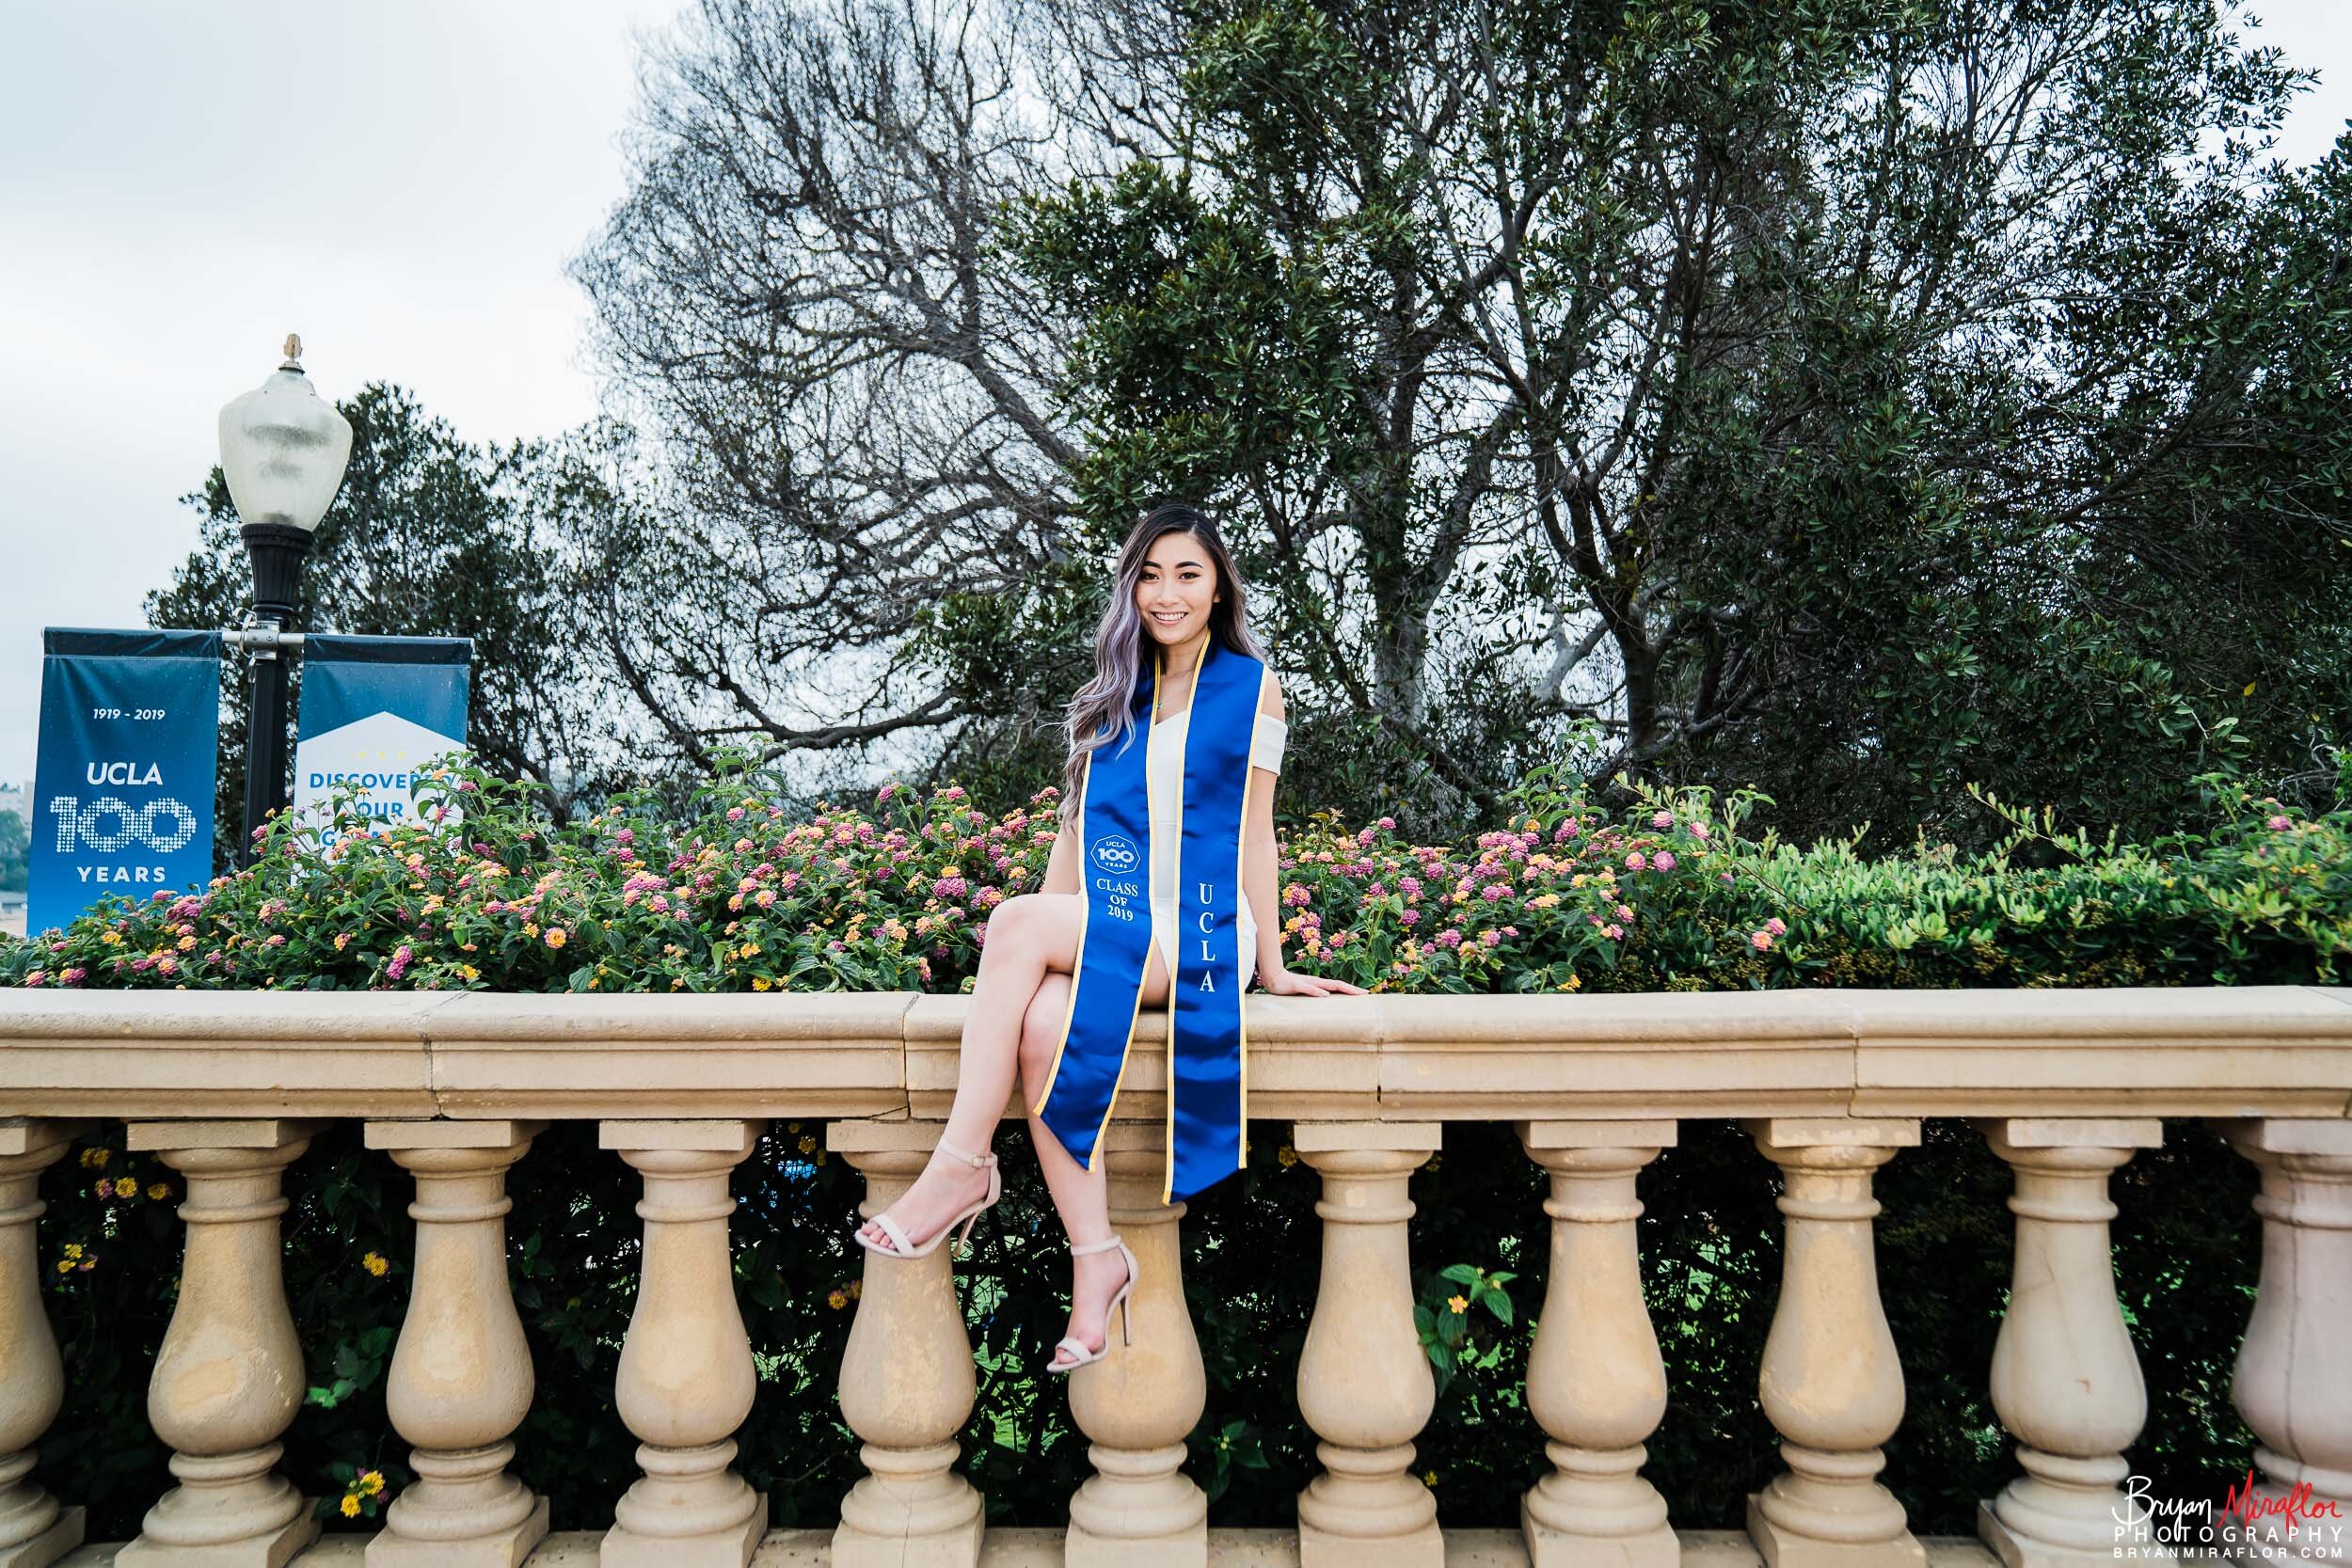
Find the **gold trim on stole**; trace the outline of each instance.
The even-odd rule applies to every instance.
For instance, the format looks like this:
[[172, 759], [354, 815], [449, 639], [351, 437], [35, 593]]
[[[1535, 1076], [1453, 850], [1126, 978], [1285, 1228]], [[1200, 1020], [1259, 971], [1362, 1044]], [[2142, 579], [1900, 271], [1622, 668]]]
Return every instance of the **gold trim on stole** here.
[[[1232, 932], [1238, 949], [1240, 911], [1248, 908], [1248, 891], [1242, 873], [1254, 774], [1255, 735], [1265, 693], [1265, 682], [1272, 678], [1270, 668], [1262, 667], [1261, 689], [1253, 705], [1250, 738], [1245, 750], [1245, 782], [1236, 843], [1236, 911]], [[1238, 1102], [1236, 1171], [1246, 1170], [1248, 1154], [1247, 1013], [1248, 1009], [1248, 981], [1241, 981], [1237, 1001]], [[1165, 1161], [1162, 1204], [1171, 1203], [1175, 1158], [1174, 1138], [1174, 1061], [1173, 1017], [1174, 977], [1171, 974]], [[1181, 879], [1177, 884], [1178, 909], [1182, 909]], [[1278, 910], [1279, 880], [1278, 857]], [[1234, 974], [1240, 974], [1238, 958]]]
[[[1097, 748], [1089, 751], [1082, 772], [1079, 806], [1074, 817], [1075, 829], [1080, 837], [1081, 922], [1077, 944], [1074, 948], [1071, 988], [1057, 1049], [1045, 1083], [1029, 1113], [1041, 1120], [1043, 1111], [1058, 1075], [1058, 1069], [1066, 1049], [1079, 990], [1079, 978], [1083, 969], [1085, 936], [1090, 915], [1090, 901], [1087, 895], [1085, 885], [1087, 847], [1084, 835], [1084, 813], [1087, 800], [1090, 793], [1092, 760]], [[1146, 755], [1147, 813], [1146, 911], [1148, 920], [1150, 900], [1148, 844], [1150, 824], [1151, 784], [1149, 755], [1150, 731], [1145, 731]], [[1154, 655], [1152, 708], [1156, 714], [1161, 676]], [[1138, 978], [1136, 1015], [1139, 1017], [1141, 982]], [[1128, 1037], [1131, 1044], [1133, 1025], [1132, 1019]], [[1115, 1104], [1117, 1083], [1115, 1078], [1113, 1100]], [[1123, 1074], [1124, 1054], [1120, 1071]], [[1090, 1160], [1088, 1169], [1094, 1168]]]
[[[1173, 1013], [1177, 970], [1168, 965], [1167, 1022], [1164, 1034], [1164, 1092], [1168, 1109], [1168, 1132], [1172, 1140], [1175, 1065], [1175, 1037]], [[1180, 752], [1177, 773], [1178, 802], [1177, 828], [1171, 848], [1173, 886], [1181, 909], [1182, 794], [1185, 773], [1184, 753]], [[1126, 1044], [1095, 1146], [1098, 1153], [1107, 1131], [1132, 1053], [1133, 1022], [1131, 1019]], [[1193, 680], [1186, 712], [1198, 704], [1198, 678], [1211, 638], [1204, 633], [1192, 673]], [[1152, 822], [1149, 747], [1150, 734], [1147, 730], [1146, 781], [1147, 784], [1147, 841]], [[1149, 848], [1147, 842], [1146, 903], [1148, 918], [1153, 910]], [[1154, 693], [1152, 718], [1157, 722], [1160, 670], [1154, 652]], [[1152, 931], [1148, 942], [1144, 972], [1148, 973], [1150, 954], [1157, 950], [1156, 931]], [[1137, 983], [1136, 1017], [1139, 1019], [1141, 980]], [[1181, 956], [1181, 938], [1175, 930], [1170, 933]], [[1185, 752], [1189, 749], [1190, 723], [1185, 726]], [[1090, 1161], [1089, 1170], [1095, 1168]]]
[[[1238, 911], [1248, 908], [1248, 891], [1242, 871], [1246, 857], [1251, 794], [1255, 787], [1255, 735], [1263, 711], [1267, 684], [1274, 679], [1270, 667], [1262, 668], [1262, 680], [1257, 707], [1253, 709], [1251, 738], [1246, 760], [1246, 778], [1241, 824], [1237, 834], [1236, 877], [1238, 886], [1236, 933], [1238, 942]], [[1239, 1091], [1237, 1128], [1237, 1171], [1246, 1169], [1248, 1150], [1248, 987], [1245, 981], [1237, 1006]], [[1261, 934], [1269, 927], [1275, 934], [1279, 947], [1281, 916], [1279, 861], [1278, 850], [1274, 863], [1274, 878], [1277, 887], [1277, 903], [1269, 927], [1261, 926]]]

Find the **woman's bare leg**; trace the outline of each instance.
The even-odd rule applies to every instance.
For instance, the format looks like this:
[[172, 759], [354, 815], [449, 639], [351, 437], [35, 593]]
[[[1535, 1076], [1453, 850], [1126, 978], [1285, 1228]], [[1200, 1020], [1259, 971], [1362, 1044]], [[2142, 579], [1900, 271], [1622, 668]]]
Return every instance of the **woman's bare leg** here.
[[[1099, 1164], [1091, 1172], [1069, 1153], [1033, 1110], [1050, 1074], [1074, 976], [1054, 973], [1044, 978], [1025, 1020], [1020, 1053], [1024, 1104], [1030, 1108], [1027, 1126], [1057, 1210], [1073, 1246], [1102, 1241], [1109, 1236], [1106, 1170]], [[1108, 1301], [1125, 1280], [1125, 1263], [1116, 1249], [1073, 1259], [1073, 1305], [1067, 1333], [1095, 1350], [1106, 1340]], [[1168, 986], [1157, 944], [1152, 945], [1148, 959], [1140, 1002], [1152, 1006], [1165, 999]], [[1070, 1363], [1068, 1352], [1057, 1352], [1056, 1363]]]
[[1102, 1168], [1090, 1172], [1069, 1153], [1035, 1111], [1035, 1103], [1045, 1088], [1075, 976], [1050, 973], [1040, 986], [1025, 1018], [1020, 1053], [1023, 1103], [1027, 1110], [1027, 1124], [1050, 1194], [1071, 1241], [1075, 1244], [1099, 1241], [1108, 1233], [1106, 1178]]
[[[1083, 895], [1028, 894], [1008, 899], [993, 911], [961, 1043], [958, 1087], [942, 1140], [977, 1154], [987, 1150], [1011, 1094], [1025, 1014], [1041, 984], [1051, 970], [1073, 970], [1085, 905]], [[986, 1196], [987, 1171], [937, 1151], [912, 1187], [888, 1212], [914, 1245], [924, 1244], [958, 1212]], [[889, 1244], [878, 1225], [869, 1220], [860, 1230], [880, 1244]]]

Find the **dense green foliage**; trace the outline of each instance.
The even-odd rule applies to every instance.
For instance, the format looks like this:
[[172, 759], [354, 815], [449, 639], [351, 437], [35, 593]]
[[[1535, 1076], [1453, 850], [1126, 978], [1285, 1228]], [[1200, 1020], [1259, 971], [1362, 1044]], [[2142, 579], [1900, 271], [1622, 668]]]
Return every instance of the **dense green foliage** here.
[[11, 809], [0, 809], [0, 890], [24, 892], [28, 883], [30, 845], [26, 812]]
[[[1279, 840], [1287, 961], [1382, 990], [1691, 990], [1820, 985], [1935, 986], [2333, 982], [2352, 935], [2352, 807], [2303, 816], [2219, 772], [2196, 781], [2213, 821], [2144, 846], [2093, 841], [1983, 798], [2010, 829], [1996, 852], [1964, 858], [1947, 844], [1867, 861], [1847, 840], [1797, 848], [1739, 835], [1756, 797], [1633, 787], [1639, 805], [1612, 814], [1538, 776], [1511, 792], [1508, 821], [1467, 847], [1406, 843], [1389, 818], [1350, 831], [1329, 812]], [[315, 832], [289, 814], [271, 818], [253, 866], [191, 892], [108, 895], [66, 928], [0, 949], [0, 982], [64, 987], [639, 990], [968, 989], [990, 910], [1008, 896], [1040, 889], [1054, 836], [1053, 785], [993, 818], [952, 784], [926, 795], [886, 783], [869, 811], [829, 807], [796, 822], [738, 752], [677, 818], [627, 795], [595, 816], [557, 825], [529, 809], [533, 792], [453, 756], [424, 768], [410, 817], [388, 824], [349, 814], [342, 840], [322, 851]], [[330, 799], [341, 809], [365, 792], [345, 785]]]
[[1106, 540], [1154, 494], [1203, 496], [1248, 539], [1283, 655], [1342, 713], [1387, 776], [1444, 782], [1405, 793], [1410, 810], [1557, 757], [1588, 773], [1759, 786], [1788, 832], [1808, 837], [1866, 820], [1979, 847], [1988, 824], [1950, 792], [1959, 777], [2146, 839], [2185, 806], [2180, 781], [2232, 755], [2282, 775], [2345, 723], [2347, 596], [2344, 389], [2352, 364], [2352, 149], [2298, 174], [2268, 166], [2259, 144], [2296, 88], [2293, 69], [2212, 0], [1957, 7], [1829, 0], [1650, 1], [1603, 8], [1529, 0], [1436, 8], [1347, 0], [1174, 0], [1169, 57], [1151, 60], [1182, 97], [1161, 119], [1178, 155], [1145, 153], [1014, 207], [1009, 248], [1071, 323], [1065, 406], [1088, 441], [1073, 475], [1078, 509]]
[[[2352, 809], [2304, 817], [2217, 775], [2200, 781], [2207, 819], [2148, 847], [2068, 839], [2020, 813], [2001, 854], [1962, 858], [1943, 847], [1871, 862], [1835, 843], [1804, 852], [1740, 836], [1746, 802], [1677, 792], [1615, 816], [1538, 787], [1514, 796], [1509, 825], [1457, 851], [1323, 817], [1283, 844], [1290, 962], [1390, 990], [1699, 990], [1849, 984], [1931, 987], [2330, 981], [2352, 922]], [[742, 990], [966, 984], [990, 907], [1037, 883], [1052, 832], [1042, 800], [992, 819], [952, 787], [925, 795], [887, 785], [870, 809], [771, 817], [759, 778], [736, 768], [712, 781], [683, 819], [630, 810], [560, 826], [522, 809], [526, 792], [469, 766], [449, 766], [421, 793], [465, 820], [347, 836], [329, 868], [279, 819], [256, 867], [198, 895], [99, 908], [63, 933], [0, 948], [0, 974], [18, 984]], [[1643, 1252], [1673, 1399], [1648, 1466], [1685, 1528], [1728, 1528], [1777, 1462], [1753, 1387], [1777, 1287], [1776, 1174], [1732, 1124], [1697, 1118], [1644, 1178]], [[1449, 1524], [1507, 1526], [1543, 1455], [1518, 1386], [1545, 1270], [1540, 1177], [1504, 1126], [1456, 1122], [1417, 1182], [1412, 1256], [1444, 1388], [1422, 1457]], [[1967, 1125], [1942, 1120], [1880, 1173], [1882, 1282], [1912, 1396], [1887, 1474], [1923, 1532], [1967, 1532], [1972, 1506], [2010, 1473], [1984, 1384], [2008, 1276], [2007, 1175]], [[168, 1480], [144, 1420], [144, 1376], [169, 1313], [178, 1178], [108, 1132], [90, 1136], [46, 1177], [42, 1256], [73, 1389], [41, 1462], [43, 1482], [91, 1506], [94, 1536], [124, 1537]], [[2133, 1463], [2169, 1494], [2197, 1496], [2240, 1471], [2249, 1450], [2226, 1390], [2255, 1275], [2251, 1173], [2200, 1125], [2181, 1121], [2116, 1177], [2118, 1276], [2149, 1376], [2152, 1416]], [[1213, 1390], [1192, 1457], [1220, 1523], [1281, 1525], [1313, 1464], [1292, 1389], [1317, 1269], [1311, 1174], [1268, 1125], [1245, 1173], [1196, 1200], [1185, 1223], [1187, 1283]], [[559, 1528], [599, 1527], [631, 1477], [634, 1444], [612, 1411], [612, 1380], [634, 1291], [633, 1175], [579, 1122], [549, 1129], [514, 1173], [510, 1254], [540, 1384], [517, 1467], [554, 1497]], [[774, 1123], [738, 1176], [738, 1286], [764, 1377], [742, 1457], [783, 1525], [823, 1525], [858, 1470], [832, 1394], [862, 1259], [847, 1242], [860, 1183], [809, 1121]], [[381, 1402], [409, 1256], [404, 1175], [338, 1123], [289, 1172], [287, 1276], [314, 1387], [290, 1438], [288, 1466], [306, 1488], [365, 1519], [407, 1479]], [[1009, 1193], [959, 1274], [984, 1376], [967, 1451], [1000, 1522], [1052, 1523], [1087, 1466], [1056, 1381], [1038, 1371], [1061, 1331], [1059, 1229], [1014, 1128], [1003, 1136]]]

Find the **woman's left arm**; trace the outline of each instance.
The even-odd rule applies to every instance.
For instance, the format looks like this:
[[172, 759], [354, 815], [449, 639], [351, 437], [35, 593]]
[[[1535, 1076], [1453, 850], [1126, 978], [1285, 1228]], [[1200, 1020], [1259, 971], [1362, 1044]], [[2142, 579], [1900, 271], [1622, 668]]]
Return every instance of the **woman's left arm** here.
[[[1249, 774], [1244, 850], [1243, 892], [1257, 926], [1257, 980], [1270, 994], [1368, 994], [1362, 988], [1337, 979], [1290, 973], [1283, 967], [1281, 948], [1283, 912], [1279, 895], [1279, 854], [1274, 825], [1273, 802], [1279, 773], [1252, 766]], [[1277, 720], [1285, 718], [1279, 684], [1268, 678], [1260, 711]]]

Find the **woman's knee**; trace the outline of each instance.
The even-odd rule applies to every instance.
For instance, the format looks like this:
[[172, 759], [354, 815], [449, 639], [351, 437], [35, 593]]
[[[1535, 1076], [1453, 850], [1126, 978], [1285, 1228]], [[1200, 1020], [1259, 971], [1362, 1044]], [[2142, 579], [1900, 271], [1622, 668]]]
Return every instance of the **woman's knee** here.
[[1057, 1044], [1033, 1022], [1025, 1031], [1019, 1048], [1019, 1070], [1025, 1100], [1033, 1106], [1045, 1088]]
[[1018, 1052], [1021, 1076], [1025, 1098], [1033, 1104], [1044, 1086], [1062, 1041], [1063, 1024], [1066, 1021], [1069, 982], [1066, 977], [1055, 976], [1041, 987], [1025, 1014]]
[[987, 918], [985, 949], [990, 951], [1028, 944], [1036, 941], [1041, 912], [1036, 894], [1025, 894], [1007, 898], [990, 911]]
[[1016, 895], [999, 904], [990, 912], [983, 952], [1009, 950], [1043, 958], [1049, 970], [1066, 973], [1072, 967], [1080, 901], [1076, 895], [1034, 894]]

